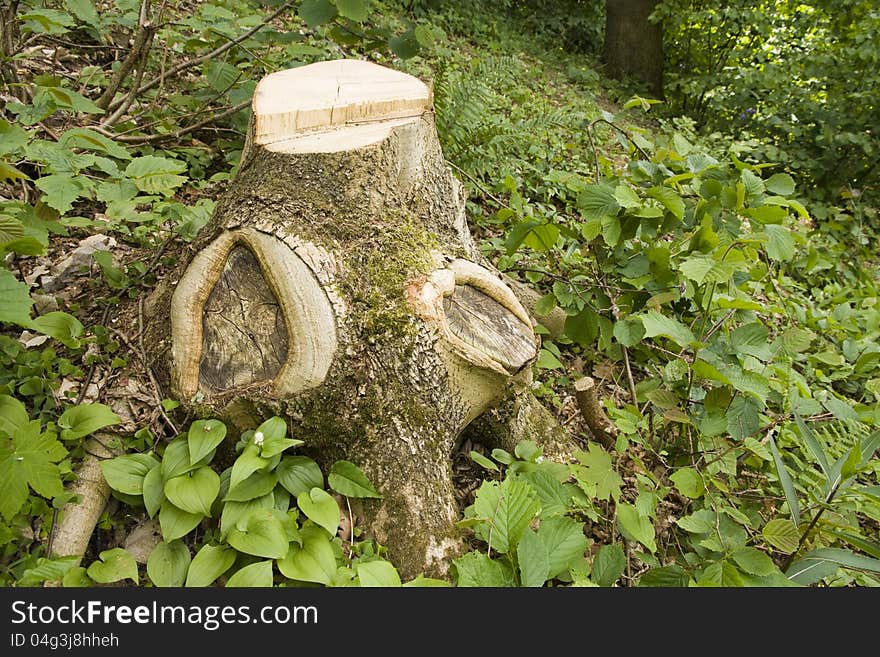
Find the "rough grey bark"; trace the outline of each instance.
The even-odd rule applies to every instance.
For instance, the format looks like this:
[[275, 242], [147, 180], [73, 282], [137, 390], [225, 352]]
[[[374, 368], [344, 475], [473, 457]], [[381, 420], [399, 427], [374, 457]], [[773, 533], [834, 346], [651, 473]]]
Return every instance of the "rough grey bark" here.
[[648, 86], [652, 93], [659, 97], [663, 96], [663, 51], [662, 28], [657, 24], [651, 23], [648, 19], [652, 12], [661, 0], [606, 0], [606, 15], [603, 56], [607, 74], [616, 79], [631, 76]]

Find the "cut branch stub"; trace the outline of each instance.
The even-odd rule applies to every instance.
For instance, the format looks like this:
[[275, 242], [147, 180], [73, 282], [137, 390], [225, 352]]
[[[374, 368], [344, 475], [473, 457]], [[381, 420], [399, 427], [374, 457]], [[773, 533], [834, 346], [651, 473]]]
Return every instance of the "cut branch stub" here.
[[280, 239], [253, 229], [246, 228], [223, 233], [195, 257], [179, 282], [171, 300], [172, 386], [177, 395], [188, 401], [199, 391], [207, 395], [253, 384], [272, 383], [273, 394], [281, 398], [320, 385], [326, 376], [336, 349], [335, 319], [330, 301], [309, 267]]

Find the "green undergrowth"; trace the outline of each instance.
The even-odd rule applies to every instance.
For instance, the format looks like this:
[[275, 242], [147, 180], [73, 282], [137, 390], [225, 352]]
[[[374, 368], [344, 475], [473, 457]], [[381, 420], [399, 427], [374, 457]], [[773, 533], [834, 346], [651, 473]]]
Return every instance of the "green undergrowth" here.
[[[70, 585], [130, 584], [397, 585], [401, 580], [379, 546], [353, 531], [349, 544], [337, 535], [342, 500], [371, 490], [354, 464], [338, 464], [326, 474], [296, 452], [276, 418], [242, 439], [234, 466], [218, 472], [210, 459], [223, 425], [209, 418], [193, 422], [174, 401], [150, 391], [143, 414], [123, 418], [106, 394], [138, 360], [138, 327], [127, 338], [111, 318], [146, 297], [173, 262], [174, 249], [196, 237], [238, 164], [253, 86], [266, 72], [340, 56], [369, 58], [431, 80], [443, 153], [469, 191], [468, 220], [483, 253], [500, 269], [541, 291], [538, 316], [560, 311], [566, 319], [560, 336], [538, 324], [543, 343], [535, 367], [534, 393], [561, 417], [573, 415], [572, 382], [586, 373], [595, 378], [617, 435], [614, 445], [601, 448], [578, 422], [567, 423], [584, 447], [571, 463], [552, 463], [540, 454], [539, 435], [508, 452], [471, 453], [485, 477], [460, 524], [474, 549], [451, 563], [451, 583], [461, 586], [877, 586], [880, 567], [880, 492], [876, 454], [880, 437], [880, 304], [875, 211], [861, 195], [813, 190], [790, 160], [810, 148], [770, 148], [757, 129], [742, 139], [718, 113], [714, 133], [598, 73], [595, 27], [585, 24], [554, 41], [554, 3], [530, 2], [505, 15], [453, 4], [307, 0], [263, 24], [282, 4], [232, 0], [204, 2], [192, 13], [170, 2], [129, 74], [117, 80], [127, 44], [140, 33], [137, 1], [118, 0], [99, 13], [92, 2], [40, 2], [22, 2], [0, 56], [4, 102], [0, 114], [0, 375], [0, 584], [26, 586], [60, 578]], [[121, 507], [158, 520], [163, 538], [142, 568], [117, 544], [99, 545], [84, 563], [48, 559], [53, 530], [87, 438], [108, 427], [123, 431], [128, 454], [104, 465]], [[116, 240], [79, 263], [62, 288], [46, 289], [45, 277], [72, 247], [99, 232]], [[125, 525], [122, 515], [101, 520], [106, 529]], [[169, 73], [171, 58], [184, 67]]]

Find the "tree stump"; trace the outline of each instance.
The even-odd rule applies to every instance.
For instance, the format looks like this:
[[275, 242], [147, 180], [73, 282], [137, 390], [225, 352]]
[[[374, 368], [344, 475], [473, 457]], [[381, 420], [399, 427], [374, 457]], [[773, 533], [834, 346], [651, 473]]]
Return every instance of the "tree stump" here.
[[[198, 238], [181, 257], [179, 269], [150, 299], [145, 340], [172, 395], [198, 414], [224, 418], [243, 431], [273, 413], [287, 418], [291, 436], [307, 441], [302, 450], [325, 466], [344, 458], [361, 467], [383, 497], [363, 502], [360, 515], [404, 576], [444, 575], [450, 558], [462, 549], [452, 482], [451, 456], [464, 430], [478, 417], [493, 441], [507, 446], [527, 437], [564, 451], [565, 434], [527, 391], [539, 344], [526, 310], [495, 269], [481, 258], [466, 227], [464, 190], [445, 163], [435, 131], [430, 88], [411, 76], [364, 61], [338, 59], [274, 73], [261, 80], [255, 92], [251, 125], [239, 172]], [[486, 414], [504, 406], [515, 406], [517, 412]]]

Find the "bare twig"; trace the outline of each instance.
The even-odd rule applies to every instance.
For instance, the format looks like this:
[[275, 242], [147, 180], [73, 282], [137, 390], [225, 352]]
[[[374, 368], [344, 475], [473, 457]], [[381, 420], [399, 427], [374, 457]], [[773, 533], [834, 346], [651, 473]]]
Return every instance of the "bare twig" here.
[[129, 105], [131, 100], [137, 93], [138, 85], [134, 84], [128, 95], [120, 101], [111, 104], [118, 90], [125, 78], [140, 60], [146, 61], [143, 50], [148, 50], [152, 41], [154, 29], [149, 20], [150, 0], [142, 0], [139, 12], [137, 30], [132, 47], [128, 54], [119, 67], [102, 95], [94, 103], [102, 109], [117, 109], [128, 101]]
[[116, 136], [115, 141], [132, 144], [136, 144], [155, 143], [168, 140], [176, 140], [188, 134], [203, 128], [234, 114], [251, 105], [252, 100], [247, 100], [234, 106], [226, 108], [225, 110], [204, 120], [194, 124], [169, 133], [162, 133], [150, 135]]
[[[287, 2], [260, 23], [238, 37], [229, 41], [207, 53], [176, 65], [139, 87], [136, 92], [139, 95], [155, 87], [168, 78], [204, 62], [213, 59], [247, 39], [297, 3]], [[114, 110], [120, 101], [110, 104], [109, 109]]]

